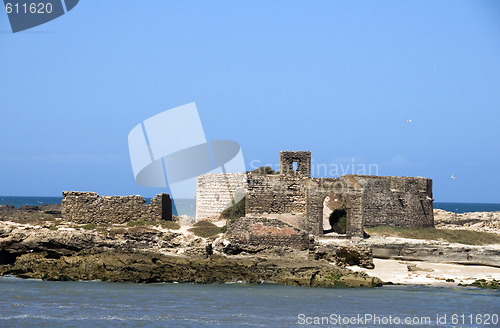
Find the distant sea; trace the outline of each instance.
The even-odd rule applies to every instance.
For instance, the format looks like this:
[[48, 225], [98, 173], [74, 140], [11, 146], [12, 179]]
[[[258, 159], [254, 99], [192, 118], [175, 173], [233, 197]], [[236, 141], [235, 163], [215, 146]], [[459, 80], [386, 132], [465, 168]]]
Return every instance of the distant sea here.
[[[434, 208], [457, 213], [474, 212], [479, 212], [500, 211], [500, 204], [490, 203], [458, 203], [438, 202], [434, 202]], [[23, 196], [0, 196], [0, 205], [6, 205], [10, 204], [18, 208], [24, 205], [29, 205], [33, 206], [47, 204], [56, 204], [61, 203], [62, 197], [41, 197], [31, 196], [27, 197]], [[196, 215], [196, 199], [181, 199], [175, 199], [175, 205], [178, 215], [187, 215], [193, 217]], [[146, 202], [149, 204], [151, 198], [146, 198]]]
[[[0, 196], [0, 205], [14, 205], [17, 209], [24, 205], [37, 206], [45, 204], [60, 204], [62, 200], [62, 197], [50, 197], [28, 196]], [[177, 211], [177, 215], [186, 215], [192, 217], [196, 216], [196, 199], [187, 199], [179, 198], [175, 200], [175, 207]], [[145, 198], [147, 204], [149, 204], [152, 198]]]

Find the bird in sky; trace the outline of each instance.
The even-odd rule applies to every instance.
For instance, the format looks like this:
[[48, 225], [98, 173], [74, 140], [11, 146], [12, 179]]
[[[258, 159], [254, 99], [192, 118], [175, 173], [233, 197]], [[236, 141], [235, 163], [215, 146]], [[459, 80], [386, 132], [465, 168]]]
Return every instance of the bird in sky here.
[[456, 182], [456, 178], [454, 174], [452, 174], [451, 176], [452, 180], [453, 178]]
[[411, 123], [413, 121], [410, 119], [405, 121], [408, 123]]

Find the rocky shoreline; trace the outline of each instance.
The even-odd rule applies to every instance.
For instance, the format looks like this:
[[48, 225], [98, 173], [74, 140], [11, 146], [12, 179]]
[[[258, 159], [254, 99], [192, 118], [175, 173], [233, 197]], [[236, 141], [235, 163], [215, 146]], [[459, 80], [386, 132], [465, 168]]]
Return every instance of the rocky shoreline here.
[[[237, 245], [232, 245], [222, 238], [203, 238], [155, 227], [113, 227], [102, 230], [89, 230], [60, 227], [56, 230], [51, 230], [52, 222], [45, 225], [34, 225], [0, 220], [0, 275], [13, 275], [23, 278], [32, 278], [48, 280], [94, 280], [149, 283], [157, 282], [206, 283], [230, 283], [239, 281], [253, 283], [273, 283], [297, 286], [322, 287], [373, 287], [382, 285], [381, 281], [364, 273], [353, 272], [342, 266], [346, 257], [337, 259], [340, 265], [332, 265], [323, 258], [327, 255], [323, 250], [320, 256], [316, 256], [314, 250], [299, 251], [285, 248], [245, 249]], [[327, 256], [330, 261], [335, 260], [335, 250]], [[238, 255], [230, 255], [237, 249]]]
[[[383, 275], [377, 276], [373, 258], [403, 261], [418, 261], [438, 263], [449, 263], [498, 267], [500, 262], [500, 245], [474, 246], [435, 241], [373, 236], [363, 240], [350, 240], [331, 238], [312, 238], [309, 249], [247, 245], [236, 243], [227, 239], [223, 232], [209, 237], [200, 237], [192, 233], [192, 223], [178, 217], [179, 226], [173, 228], [151, 223], [95, 225], [80, 226], [71, 222], [61, 222], [57, 206], [26, 207], [18, 210], [8, 206], [0, 206], [0, 275], [12, 275], [23, 278], [32, 278], [48, 280], [97, 280], [121, 282], [132, 282], [231, 283], [235, 282], [268, 283], [315, 287], [377, 287], [390, 280]], [[489, 217], [497, 218], [495, 213], [491, 215], [473, 214], [475, 227], [484, 226], [486, 231], [498, 233], [497, 223], [485, 222]], [[464, 227], [452, 219], [455, 215], [438, 212], [438, 224], [447, 228], [451, 226]], [[459, 220], [472, 222], [467, 216], [461, 215]], [[376, 260], [381, 266], [386, 262]], [[221, 226], [225, 223], [214, 221]], [[499, 280], [495, 273], [493, 278]]]

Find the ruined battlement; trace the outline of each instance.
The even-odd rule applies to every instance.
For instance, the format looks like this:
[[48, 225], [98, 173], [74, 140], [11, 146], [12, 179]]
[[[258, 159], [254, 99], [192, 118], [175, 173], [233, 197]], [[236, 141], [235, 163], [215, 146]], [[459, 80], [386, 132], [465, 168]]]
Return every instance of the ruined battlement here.
[[62, 214], [63, 220], [86, 224], [91, 223], [125, 223], [130, 221], [143, 220], [151, 221], [172, 220], [172, 204], [169, 194], [161, 194], [154, 196], [149, 206], [143, 197], [137, 195], [129, 196], [100, 196], [94, 192], [64, 191], [62, 203]]
[[[263, 218], [281, 221], [307, 233], [319, 236], [333, 232], [343, 234], [348, 237], [364, 237], [364, 228], [384, 225], [406, 227], [434, 227], [432, 184], [432, 179], [420, 177], [405, 177], [362, 175], [343, 175], [338, 178], [311, 178], [311, 151], [280, 151], [280, 174], [264, 174], [258, 172], [243, 174], [208, 174], [198, 177], [197, 196], [197, 219], [210, 215], [216, 215], [230, 204], [230, 195], [246, 193], [245, 202], [246, 218]], [[337, 224], [341, 225], [342, 231], [338, 230]]]
[[333, 230], [330, 214], [336, 211], [345, 216], [345, 235], [352, 237], [363, 237], [363, 228], [384, 225], [408, 227], [434, 227], [432, 199], [432, 180], [420, 177], [367, 176], [361, 175], [344, 175], [339, 178], [310, 178], [311, 153], [307, 151], [281, 151], [280, 156], [280, 164], [281, 170], [279, 175], [248, 175], [248, 190], [246, 200], [246, 215], [257, 217], [274, 217], [315, 235], [322, 235]]

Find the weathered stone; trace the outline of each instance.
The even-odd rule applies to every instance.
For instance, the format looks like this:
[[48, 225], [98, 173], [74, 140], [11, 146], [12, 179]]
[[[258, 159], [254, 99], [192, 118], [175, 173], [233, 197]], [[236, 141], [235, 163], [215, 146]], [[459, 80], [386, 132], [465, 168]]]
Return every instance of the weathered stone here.
[[445, 245], [438, 242], [429, 242], [425, 243], [419, 242], [403, 241], [397, 242], [392, 240], [389, 242], [371, 242], [368, 244], [371, 248], [375, 258], [404, 260], [433, 262], [440, 263], [450, 263], [472, 265], [480, 265], [500, 267], [500, 248], [493, 246], [474, 246], [455, 244], [457, 245]]
[[155, 196], [151, 201], [151, 205], [147, 205], [145, 199], [139, 195], [129, 196], [105, 196], [99, 197], [98, 193], [88, 192], [63, 191], [62, 210], [62, 215], [64, 220], [79, 223], [125, 223], [129, 221], [145, 220], [148, 221], [172, 220], [172, 208], [170, 196], [167, 194], [160, 194]]
[[299, 249], [308, 249], [311, 243], [309, 235], [299, 229], [280, 220], [261, 218], [242, 217], [237, 219], [228, 220], [226, 237], [233, 245], [237, 244], [256, 247], [283, 246]]
[[196, 219], [199, 220], [220, 214], [225, 209], [245, 197], [247, 189], [247, 179], [245, 173], [217, 173], [213, 174], [208, 174], [197, 176], [196, 210]]
[[317, 261], [322, 259], [340, 266], [355, 265], [370, 269], [374, 269], [373, 256], [370, 246], [362, 245], [326, 245], [315, 248], [314, 256]]
[[[0, 275], [15, 275], [19, 277], [52, 280], [92, 280], [97, 279], [109, 281], [152, 282], [219, 283], [242, 281], [253, 283], [276, 283], [298, 286], [349, 287], [362, 286], [373, 287], [382, 284], [379, 279], [321, 262], [310, 260], [305, 257], [300, 257], [301, 252], [290, 253], [289, 256], [223, 256], [213, 255], [206, 239], [200, 238], [189, 238], [178, 233], [131, 229], [111, 237], [97, 231], [75, 230], [63, 230], [56, 231], [43, 228], [28, 229], [20, 225], [13, 225], [14, 229], [5, 237], [0, 239]], [[186, 247], [183, 252], [174, 254], [181, 244]], [[168, 251], [165, 247], [174, 247]]]
[[[410, 227], [430, 227], [434, 226], [432, 200], [432, 180], [418, 177], [385, 177], [377, 176], [345, 175], [339, 178], [310, 178], [310, 152], [288, 152], [282, 151], [280, 155], [281, 161], [281, 170], [279, 175], [258, 175], [248, 174], [248, 192], [246, 198], [246, 215], [250, 217], [270, 217], [284, 221], [307, 232], [318, 236], [323, 234], [323, 216], [324, 202], [327, 197], [331, 200], [328, 205], [331, 211], [337, 208], [346, 211], [346, 236], [364, 238], [364, 227], [383, 225]], [[297, 170], [293, 169], [293, 162], [297, 162]]]

